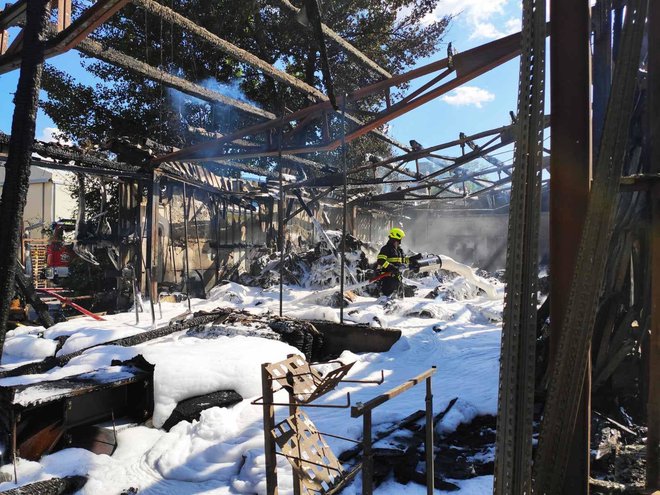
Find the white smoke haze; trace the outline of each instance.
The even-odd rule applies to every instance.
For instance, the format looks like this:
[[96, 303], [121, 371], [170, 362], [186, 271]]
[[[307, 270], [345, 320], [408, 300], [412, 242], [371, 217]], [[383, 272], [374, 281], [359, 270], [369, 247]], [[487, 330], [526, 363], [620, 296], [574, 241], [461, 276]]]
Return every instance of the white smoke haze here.
[[[209, 102], [182, 92], [172, 88], [167, 88], [167, 96], [172, 109], [177, 113], [185, 120], [186, 116], [185, 107], [192, 105], [200, 105], [209, 116], [209, 121], [212, 113], [215, 113], [214, 118], [215, 121], [221, 121], [228, 116], [230, 112], [235, 110], [231, 107], [218, 103]], [[238, 81], [234, 81], [228, 84], [219, 82], [213, 78], [208, 78], [196, 83], [204, 88], [241, 102], [257, 107], [261, 106], [248, 98], [240, 89]], [[206, 129], [213, 131], [214, 129]]]

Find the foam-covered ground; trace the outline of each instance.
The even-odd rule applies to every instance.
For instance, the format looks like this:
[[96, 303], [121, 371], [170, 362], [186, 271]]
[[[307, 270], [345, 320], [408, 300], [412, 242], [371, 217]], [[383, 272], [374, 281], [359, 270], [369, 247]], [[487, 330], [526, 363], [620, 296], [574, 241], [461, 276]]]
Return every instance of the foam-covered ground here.
[[[265, 472], [261, 407], [249, 404], [260, 392], [260, 363], [279, 361], [297, 350], [282, 342], [254, 337], [238, 336], [203, 339], [181, 332], [130, 348], [99, 345], [46, 374], [1, 379], [0, 385], [41, 382], [107, 367], [113, 359], [127, 359], [140, 353], [154, 365], [155, 395], [154, 426], [131, 426], [118, 431], [119, 446], [113, 456], [97, 455], [81, 449], [67, 449], [45, 457], [39, 462], [17, 461], [19, 484], [78, 473], [90, 479], [79, 494], [119, 494], [132, 486], [141, 494], [265, 494]], [[383, 369], [386, 381], [381, 385], [345, 384], [320, 399], [320, 403], [344, 403], [348, 391], [353, 404], [369, 399], [436, 365], [438, 370], [433, 378], [434, 412], [441, 412], [452, 398], [458, 397], [457, 403], [438, 426], [438, 431], [450, 431], [479, 414], [496, 414], [503, 287], [494, 282], [495, 291], [486, 296], [462, 276], [446, 280], [436, 300], [422, 298], [439, 284], [432, 276], [414, 281], [419, 287], [418, 296], [384, 303], [374, 298], [360, 297], [345, 310], [345, 320], [377, 326], [401, 328], [402, 336], [389, 352], [356, 354], [344, 351], [341, 360], [356, 362], [348, 378], [377, 379]], [[104, 323], [81, 317], [46, 329], [28, 327], [8, 333], [3, 360], [3, 369], [53, 355], [55, 348], [54, 337], [69, 335], [60, 355], [151, 329], [150, 313], [141, 313], [141, 323], [136, 326], [133, 312], [110, 316]], [[279, 311], [278, 289], [259, 289], [231, 283], [215, 288], [207, 300], [193, 300], [193, 311], [223, 307], [242, 308], [258, 314]], [[168, 432], [158, 430], [179, 400], [221, 389], [235, 389], [246, 399], [231, 408], [212, 408], [203, 412], [199, 421], [181, 422]], [[316, 304], [310, 290], [285, 286], [283, 314], [299, 318], [339, 321], [339, 310]], [[360, 440], [362, 426], [361, 419], [351, 419], [349, 409], [306, 409], [320, 431]], [[419, 385], [374, 411], [374, 430], [424, 407], [424, 387]], [[492, 493], [492, 475], [454, 482], [464, 495]], [[380, 495], [425, 494], [425, 488], [416, 484], [401, 485], [389, 479], [374, 491]], [[159, 327], [188, 308], [186, 303], [162, 303], [163, 317], [155, 323]], [[279, 493], [292, 494], [287, 460], [279, 457]], [[351, 446], [344, 441], [327, 437], [328, 442], [336, 454]], [[350, 495], [361, 493], [360, 475], [343, 493]], [[285, 408], [277, 408], [278, 421], [287, 416]], [[0, 491], [15, 486], [13, 482], [0, 483]], [[4, 466], [1, 470], [13, 476], [13, 466]]]

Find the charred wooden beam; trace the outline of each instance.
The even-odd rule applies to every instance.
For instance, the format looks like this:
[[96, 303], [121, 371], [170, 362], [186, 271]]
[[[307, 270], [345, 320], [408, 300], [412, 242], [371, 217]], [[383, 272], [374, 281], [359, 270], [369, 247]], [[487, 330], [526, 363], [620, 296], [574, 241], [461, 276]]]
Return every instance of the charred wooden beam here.
[[[300, 157], [290, 155], [288, 156], [283, 156], [282, 160], [289, 163], [311, 169], [328, 171], [330, 169], [327, 165]], [[209, 131], [205, 129], [189, 126], [187, 127], [188, 132], [210, 139], [221, 139], [225, 134], [218, 132]], [[231, 143], [247, 148], [254, 148], [260, 146], [260, 144], [241, 139], [236, 139]], [[228, 164], [236, 162], [217, 161], [220, 163], [229, 166]]]
[[[349, 142], [374, 130], [385, 123], [402, 115], [448, 92], [499, 65], [513, 58], [519, 54], [521, 35], [517, 33], [456, 55], [452, 59], [457, 71], [456, 78], [409, 101], [404, 101], [393, 105], [379, 112], [378, 116], [367, 123], [361, 123], [346, 134], [345, 138], [334, 138], [324, 139], [317, 144], [303, 146], [295, 144], [279, 148], [276, 142], [262, 147], [256, 151], [251, 150], [246, 153], [228, 153], [224, 144], [239, 138], [259, 135], [279, 129], [284, 129], [293, 124], [308, 120], [332, 111], [332, 107], [329, 101], [324, 101], [297, 111], [278, 119], [239, 130], [215, 141], [197, 145], [154, 159], [154, 163], [177, 160], [200, 160], [204, 158], [247, 158], [259, 156], [276, 156], [280, 154], [285, 155], [309, 153], [316, 151], [332, 151], [344, 142]], [[337, 102], [340, 107], [347, 102], [356, 102], [388, 88], [448, 67], [449, 59], [439, 61], [390, 79], [379, 82], [358, 90], [345, 97], [338, 98]], [[295, 132], [295, 129], [283, 133], [285, 141], [289, 132]], [[354, 122], [358, 120], [348, 118]]]
[[[149, 12], [192, 32], [230, 56], [259, 70], [276, 80], [281, 82], [306, 94], [315, 101], [329, 102], [328, 98], [324, 93], [312, 86], [278, 69], [252, 54], [238, 47], [214, 34], [182, 15], [167, 7], [152, 0], [131, 0], [135, 4]], [[396, 140], [373, 128], [374, 135], [380, 139], [402, 149], [408, 149]], [[363, 123], [356, 118], [347, 114], [348, 119], [359, 125]]]
[[41, 40], [46, 31], [49, 11], [46, 3], [42, 0], [35, 0], [28, 5], [26, 14], [25, 43], [29, 52], [22, 61], [20, 75], [15, 98], [15, 107], [12, 122], [12, 135], [9, 139], [5, 181], [0, 200], [0, 223], [3, 229], [3, 234], [0, 238], [0, 358], [2, 354], [10, 305], [14, 290], [16, 267], [21, 236], [21, 225], [29, 188], [30, 162], [34, 141], [38, 101], [44, 57], [44, 48]]
[[168, 73], [127, 55], [90, 39], [85, 39], [78, 45], [77, 49], [85, 54], [135, 73], [194, 97], [213, 103], [221, 103], [255, 116], [267, 119], [274, 119], [276, 115], [222, 94]]
[[48, 310], [48, 306], [38, 297], [33, 288], [31, 281], [26, 277], [17, 261], [16, 274], [16, 284], [19, 290], [23, 295], [26, 300], [30, 303], [37, 313], [39, 321], [45, 328], [47, 328], [53, 325], [54, 321]]
[[3, 495], [62, 495], [76, 492], [83, 488], [87, 481], [87, 478], [83, 476], [70, 476], [62, 478], [53, 478], [28, 484], [2, 492]]
[[[74, 48], [90, 33], [125, 5], [129, 0], [99, 0], [93, 5], [81, 13], [81, 15], [65, 29], [52, 38], [45, 42], [44, 55], [46, 59]], [[19, 67], [25, 50], [21, 49], [14, 53], [10, 53], [0, 56], [0, 74], [8, 72]]]
[[5, 6], [4, 10], [0, 11], [0, 29], [4, 30], [9, 27], [24, 23], [27, 4], [27, 0], [20, 0], [13, 4], [9, 4]]
[[[126, 163], [110, 160], [86, 153], [81, 150], [74, 148], [63, 147], [53, 143], [43, 143], [35, 141], [33, 147], [33, 151], [44, 157], [55, 160], [53, 161], [46, 161], [33, 158], [30, 163], [52, 169], [78, 171], [94, 175], [135, 176], [140, 174], [141, 170], [139, 167], [133, 166]], [[9, 136], [0, 132], [0, 161], [5, 161], [8, 148]], [[73, 166], [70, 162], [74, 162]]]
[[[213, 314], [199, 315], [183, 321], [175, 321], [162, 327], [136, 335], [118, 339], [98, 345], [116, 345], [124, 347], [136, 345], [180, 331], [192, 327], [212, 322], [218, 316]], [[55, 367], [66, 365], [71, 359], [82, 354], [96, 345], [68, 354], [56, 357], [49, 357], [42, 361], [35, 363], [31, 363], [6, 371], [0, 371], [0, 378], [13, 377], [31, 374], [43, 373]]]
[[[392, 74], [390, 73], [368, 57], [362, 52], [326, 25], [322, 23], [322, 32], [326, 37], [343, 48], [352, 56], [373, 71], [383, 77], [388, 78], [392, 77]], [[287, 0], [277, 0], [277, 2], [290, 12], [296, 16], [301, 10], [296, 7]]]
[[321, 91], [294, 77], [278, 69], [247, 51], [242, 49], [212, 33], [184, 16], [161, 4], [152, 0], [132, 0], [134, 4], [141, 8], [197, 35], [224, 53], [263, 72], [274, 79], [300, 91], [318, 100], [323, 100], [327, 99]]

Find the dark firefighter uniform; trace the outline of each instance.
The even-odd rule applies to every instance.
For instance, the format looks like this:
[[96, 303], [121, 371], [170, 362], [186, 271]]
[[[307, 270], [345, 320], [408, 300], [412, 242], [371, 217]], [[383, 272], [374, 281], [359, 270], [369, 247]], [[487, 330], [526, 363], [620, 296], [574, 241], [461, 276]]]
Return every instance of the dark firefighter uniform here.
[[388, 242], [382, 247], [377, 258], [377, 267], [381, 273], [388, 273], [389, 275], [381, 280], [381, 291], [383, 295], [389, 296], [397, 291], [401, 283], [401, 272], [422, 255], [417, 255], [410, 257], [405, 256], [400, 246], [402, 240], [405, 235], [404, 231], [399, 228], [390, 229]]

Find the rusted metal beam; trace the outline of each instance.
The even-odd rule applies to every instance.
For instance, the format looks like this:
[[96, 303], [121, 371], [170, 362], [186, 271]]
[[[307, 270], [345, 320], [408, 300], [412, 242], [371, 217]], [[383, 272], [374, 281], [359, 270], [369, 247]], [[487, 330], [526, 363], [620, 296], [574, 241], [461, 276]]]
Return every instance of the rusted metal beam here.
[[[386, 78], [392, 77], [392, 74], [390, 73], [368, 57], [362, 52], [326, 25], [322, 23], [322, 30], [324, 35], [329, 39], [343, 48], [352, 56], [374, 72]], [[300, 9], [296, 7], [287, 0], [277, 0], [280, 5], [295, 15], [299, 13]]]
[[[651, 330], [648, 347], [649, 363], [649, 380], [647, 414], [648, 426], [646, 460], [646, 487], [651, 490], [660, 490], [660, 420], [660, 349], [660, 184], [656, 183], [650, 195], [651, 207], [651, 291]], [[647, 96], [648, 100], [650, 160], [651, 164], [650, 171], [656, 174], [660, 173], [660, 2], [650, 1], [648, 24], [649, 31], [648, 38], [649, 55]]]
[[[587, 0], [552, 0], [550, 10], [552, 28], [550, 56], [551, 72], [551, 113], [552, 117], [551, 136], [550, 221], [550, 287], [551, 315], [550, 362], [555, 358], [574, 271], [579, 243], [586, 214], [591, 175], [592, 154], [590, 104], [590, 6]], [[578, 495], [588, 493], [589, 454], [590, 371], [584, 377], [575, 377], [576, 380], [584, 380], [584, 389], [580, 415], [576, 427], [564, 492]]]
[[[607, 262], [607, 247], [611, 240], [614, 220], [618, 201], [620, 176], [629, 150], [629, 138], [639, 80], [640, 55], [644, 31], [647, 0], [629, 0], [621, 40], [620, 57], [614, 72], [613, 83], [597, 162], [594, 168], [594, 179], [588, 199], [588, 206], [574, 264], [574, 272], [570, 286], [556, 354], [551, 364], [551, 373], [535, 463], [535, 493], [588, 493], [588, 483], [584, 483], [589, 470], [578, 473], [575, 478], [575, 489], [566, 488], [566, 475], [572, 451], [588, 457], [589, 446], [588, 438], [584, 439], [575, 430], [583, 407], [584, 377], [589, 375], [590, 348]], [[576, 451], [571, 440], [580, 438], [581, 443]], [[562, 80], [561, 85], [566, 86], [566, 81]]]
[[60, 32], [67, 28], [71, 23], [71, 0], [53, 0], [52, 5], [53, 8], [57, 9], [57, 31]]
[[8, 57], [21, 51], [23, 47], [23, 43], [24, 31], [20, 30], [14, 39], [4, 52], [4, 55]]
[[[464, 52], [453, 57], [454, 63], [461, 67], [461, 76], [408, 102], [393, 105], [378, 113], [376, 117], [346, 134], [346, 143], [375, 129], [381, 125], [406, 113], [430, 101], [518, 55], [520, 47], [520, 33], [519, 33]], [[237, 139], [256, 135], [279, 128], [283, 128], [313, 116], [319, 117], [325, 112], [333, 112], [330, 101], [323, 101], [272, 121], [245, 128], [215, 141], [200, 144], [153, 159], [153, 163], [178, 160], [199, 160], [203, 158], [248, 158], [262, 156], [277, 156], [280, 151], [276, 145], [272, 144], [255, 151], [251, 150], [244, 153], [226, 153], [223, 145]], [[448, 66], [448, 58], [402, 75], [391, 78], [360, 89], [348, 96], [337, 98], [337, 103], [340, 107], [346, 103], [353, 102], [372, 95], [392, 86], [403, 83]], [[342, 143], [339, 137], [313, 145], [305, 146], [291, 145], [282, 149], [282, 154], [300, 154], [318, 151], [330, 151], [335, 149]]]
[[9, 34], [7, 30], [0, 30], [0, 56], [4, 54], [5, 54], [6, 50], [7, 50], [9, 38]]

